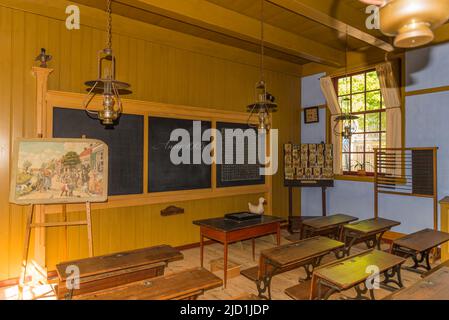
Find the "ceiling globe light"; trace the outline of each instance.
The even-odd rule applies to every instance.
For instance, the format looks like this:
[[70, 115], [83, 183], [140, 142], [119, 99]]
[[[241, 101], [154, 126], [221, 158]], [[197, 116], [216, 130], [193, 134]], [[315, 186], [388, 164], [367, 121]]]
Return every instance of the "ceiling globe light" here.
[[449, 20], [449, 0], [359, 0], [368, 4], [372, 4], [380, 6], [380, 28], [383, 33], [388, 36], [395, 37], [394, 46], [401, 48], [412, 48], [425, 45], [433, 41], [435, 36], [433, 30], [439, 27]]

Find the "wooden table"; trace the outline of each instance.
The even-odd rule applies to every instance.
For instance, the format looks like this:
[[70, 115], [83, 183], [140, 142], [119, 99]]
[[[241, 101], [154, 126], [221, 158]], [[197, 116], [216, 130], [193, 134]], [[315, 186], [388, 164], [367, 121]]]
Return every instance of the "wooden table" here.
[[[319, 266], [323, 257], [330, 253], [334, 252], [337, 258], [343, 257], [344, 253], [344, 243], [325, 237], [314, 237], [297, 242], [262, 251], [261, 253], [258, 267], [248, 269], [241, 272], [241, 274], [253, 280], [256, 284], [260, 298], [271, 299], [271, 281], [274, 276], [283, 272], [289, 271], [297, 268], [304, 267], [307, 275], [305, 279], [300, 279], [305, 281], [310, 279], [314, 269]], [[264, 295], [268, 292], [268, 296]]]
[[200, 254], [201, 268], [204, 264], [204, 238], [206, 238], [220, 242], [224, 245], [224, 286], [226, 289], [227, 281], [228, 247], [230, 243], [252, 239], [252, 248], [253, 260], [255, 257], [255, 238], [276, 233], [277, 235], [277, 245], [280, 245], [280, 224], [285, 221], [283, 218], [264, 215], [259, 219], [255, 219], [239, 222], [234, 220], [222, 218], [217, 218], [195, 221], [192, 222], [200, 227]]
[[[371, 249], [369, 250], [346, 258], [335, 262], [330, 263], [315, 270], [312, 277], [311, 292], [310, 297], [312, 300], [319, 299], [323, 299], [327, 300], [332, 294], [355, 288], [357, 295], [354, 299], [360, 300], [363, 299], [375, 300], [374, 292], [374, 288], [367, 286], [367, 281], [373, 275], [367, 272], [368, 267], [377, 266], [379, 273], [385, 277], [381, 284], [386, 286], [390, 283], [396, 284], [399, 288], [403, 287], [401, 276], [401, 266], [407, 259], [377, 250]], [[364, 296], [369, 291], [369, 298]], [[326, 293], [322, 295], [324, 289]]]
[[385, 232], [390, 230], [394, 227], [400, 225], [400, 222], [381, 218], [375, 218], [371, 219], [365, 220], [355, 223], [349, 224], [343, 226], [343, 240], [345, 244], [348, 256], [353, 245], [364, 241], [369, 249], [377, 247], [380, 251], [381, 240]]
[[[58, 276], [57, 295], [58, 299], [70, 299], [74, 296], [117, 286], [128, 283], [163, 275], [166, 265], [170, 262], [183, 259], [183, 255], [179, 250], [167, 245], [158, 246], [122, 252], [89, 258], [65, 262], [61, 263], [56, 266]], [[79, 271], [80, 284], [79, 289], [68, 289], [68, 280], [74, 270], [73, 267], [77, 267]]]
[[392, 247], [392, 253], [403, 256], [412, 258], [414, 263], [413, 267], [406, 267], [411, 271], [420, 272], [419, 268], [423, 268], [427, 271], [431, 271], [431, 264], [430, 266], [429, 256], [432, 250], [449, 241], [449, 234], [444, 232], [436, 231], [432, 229], [425, 229], [403, 237], [394, 241]]
[[213, 289], [222, 286], [222, 280], [212, 273], [205, 269], [201, 268], [189, 270], [161, 277], [136, 282], [129, 284], [76, 297], [77, 300], [194, 300], [205, 291]]
[[413, 285], [407, 288], [405, 288], [386, 297], [385, 300], [449, 300], [449, 268], [445, 266], [434, 272], [430, 275], [422, 279]]
[[355, 221], [359, 219], [350, 215], [340, 214], [336, 214], [330, 216], [322, 217], [306, 220], [302, 224], [301, 238], [303, 239], [311, 236], [318, 235], [326, 235], [331, 237], [335, 239], [341, 239], [342, 227], [347, 224]]

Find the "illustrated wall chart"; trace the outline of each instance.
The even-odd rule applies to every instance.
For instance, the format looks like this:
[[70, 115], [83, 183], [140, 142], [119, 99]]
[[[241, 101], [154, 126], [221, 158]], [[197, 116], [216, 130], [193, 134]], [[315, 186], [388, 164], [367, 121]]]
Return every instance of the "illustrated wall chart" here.
[[302, 145], [288, 144], [284, 145], [284, 172], [286, 180], [330, 180], [334, 179], [333, 166], [333, 144], [323, 144], [300, 144]]
[[20, 139], [15, 142], [12, 167], [12, 175], [10, 191], [10, 202], [18, 204], [43, 204], [66, 203], [99, 202], [107, 201], [108, 187], [108, 146], [100, 140], [86, 139]]

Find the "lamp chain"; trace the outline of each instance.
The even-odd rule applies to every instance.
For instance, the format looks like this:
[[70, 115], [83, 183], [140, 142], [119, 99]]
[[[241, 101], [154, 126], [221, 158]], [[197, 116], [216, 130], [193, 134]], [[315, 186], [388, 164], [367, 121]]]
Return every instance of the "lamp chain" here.
[[261, 75], [261, 79], [263, 82], [265, 77], [264, 70], [264, 51], [265, 53], [264, 46], [264, 4], [265, 0], [261, 0], [261, 57], [260, 66], [261, 70], [260, 71]]
[[107, 0], [107, 5], [108, 23], [108, 40], [107, 44], [109, 50], [110, 49], [112, 48], [112, 0]]

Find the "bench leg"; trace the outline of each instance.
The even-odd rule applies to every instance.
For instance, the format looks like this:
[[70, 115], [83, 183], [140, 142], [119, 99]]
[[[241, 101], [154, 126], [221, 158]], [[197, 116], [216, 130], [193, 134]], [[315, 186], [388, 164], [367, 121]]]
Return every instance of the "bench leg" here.
[[[376, 300], [375, 297], [374, 292], [374, 288], [368, 288], [366, 283], [364, 282], [363, 282], [354, 287], [354, 290], [355, 288], [357, 294], [356, 295], [354, 298], [347, 298], [344, 300]], [[368, 292], [369, 296], [365, 296]]]
[[312, 279], [313, 272], [315, 268], [319, 266], [322, 260], [323, 256], [318, 257], [314, 258], [310, 264], [307, 264], [303, 266], [305, 270], [306, 274], [306, 278], [300, 278], [299, 282], [302, 282], [307, 281]]
[[349, 257], [350, 253], [352, 247], [358, 239], [357, 235], [353, 235], [353, 236], [349, 242], [348, 244], [348, 234], [349, 233], [345, 232], [344, 237], [345, 249], [347, 257], [348, 255]]
[[[262, 280], [257, 280], [256, 283], [257, 288], [258, 292], [258, 297], [267, 300], [271, 300], [271, 284], [272, 276], [270, 275], [266, 276], [264, 276]], [[267, 293], [268, 295], [268, 296], [266, 295]]]
[[404, 287], [404, 286], [402, 282], [401, 269], [401, 265], [398, 265], [389, 270], [387, 270], [384, 274], [385, 279], [381, 282], [381, 287], [388, 290], [397, 290], [398, 288], [395, 288], [389, 285], [389, 283], [392, 283], [399, 287], [400, 288], [399, 289]]
[[421, 268], [426, 269], [424, 270], [429, 271], [431, 270], [430, 259], [430, 254], [431, 250], [426, 250], [428, 251], [413, 253], [412, 257], [414, 264], [411, 268], [412, 269], [417, 272], [421, 272], [417, 269]]
[[[403, 267], [403, 269], [421, 274], [430, 271], [432, 268], [430, 264], [430, 254], [432, 249], [427, 250], [423, 252], [414, 252], [407, 250], [401, 248], [395, 245], [393, 245], [392, 253], [400, 256], [411, 257], [414, 263], [414, 265], [410, 267]], [[419, 268], [425, 269], [425, 271], [419, 270]]]
[[[319, 279], [317, 281], [316, 287], [317, 285], [316, 292], [316, 296], [312, 291], [311, 298], [313, 300], [327, 300], [334, 294], [340, 292], [337, 288], [323, 284], [323, 280]], [[313, 291], [313, 286], [312, 289]]]

